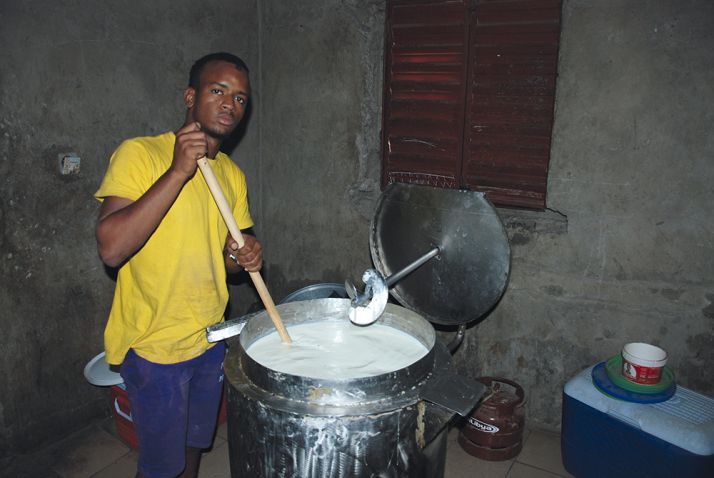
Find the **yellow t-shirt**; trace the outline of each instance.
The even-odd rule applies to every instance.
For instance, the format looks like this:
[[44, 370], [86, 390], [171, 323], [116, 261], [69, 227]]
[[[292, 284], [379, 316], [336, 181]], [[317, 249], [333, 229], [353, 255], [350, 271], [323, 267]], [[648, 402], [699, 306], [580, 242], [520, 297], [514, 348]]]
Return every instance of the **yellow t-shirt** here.
[[[164, 364], [181, 362], [198, 356], [211, 346], [206, 339], [205, 327], [222, 321], [228, 298], [223, 250], [228, 231], [201, 173], [198, 169], [196, 173], [186, 184], [158, 227], [139, 251], [119, 269], [113, 303], [104, 336], [107, 362], [120, 365], [130, 347], [139, 355], [150, 361]], [[141, 137], [124, 141], [111, 157], [107, 173], [95, 197], [101, 201], [110, 195], [137, 201], [166, 171], [172, 163], [175, 136], [173, 131], [153, 137]], [[227, 200], [232, 207], [238, 226], [242, 229], [253, 226], [248, 206], [245, 175], [227, 155], [220, 153], [210, 163]]]

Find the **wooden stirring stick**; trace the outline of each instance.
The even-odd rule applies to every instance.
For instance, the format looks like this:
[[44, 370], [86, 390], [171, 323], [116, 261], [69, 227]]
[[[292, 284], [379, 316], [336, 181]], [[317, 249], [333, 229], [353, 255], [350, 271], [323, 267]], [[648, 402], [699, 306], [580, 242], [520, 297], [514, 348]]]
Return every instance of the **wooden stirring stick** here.
[[[238, 243], [239, 247], [243, 247], [244, 241], [242, 234], [236, 222], [231, 209], [227, 202], [218, 182], [206, 157], [198, 158], [198, 166], [202, 173], [212, 195], [218, 207], [232, 237]], [[259, 272], [249, 272], [250, 276], [269, 315], [281, 338], [284, 343], [289, 344], [292, 342], [290, 337], [280, 317], [268, 290]]]

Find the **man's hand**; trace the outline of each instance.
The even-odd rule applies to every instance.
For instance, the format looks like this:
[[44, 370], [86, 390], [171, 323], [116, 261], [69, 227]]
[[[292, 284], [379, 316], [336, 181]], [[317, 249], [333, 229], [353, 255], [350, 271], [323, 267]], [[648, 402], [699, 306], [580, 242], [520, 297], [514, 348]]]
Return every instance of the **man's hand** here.
[[204, 156], [208, 156], [208, 144], [206, 134], [201, 131], [200, 124], [195, 121], [184, 126], [176, 132], [176, 139], [174, 147], [174, 151], [173, 162], [170, 168], [188, 179], [195, 174], [197, 167], [197, 160]]
[[238, 243], [228, 234], [225, 245], [226, 256], [227, 256], [226, 264], [233, 267], [228, 268], [230, 272], [235, 272], [239, 270], [235, 265], [240, 266], [249, 272], [258, 272], [262, 267], [262, 246], [258, 240], [253, 236], [249, 234], [243, 234], [244, 244], [242, 248], [238, 248]]

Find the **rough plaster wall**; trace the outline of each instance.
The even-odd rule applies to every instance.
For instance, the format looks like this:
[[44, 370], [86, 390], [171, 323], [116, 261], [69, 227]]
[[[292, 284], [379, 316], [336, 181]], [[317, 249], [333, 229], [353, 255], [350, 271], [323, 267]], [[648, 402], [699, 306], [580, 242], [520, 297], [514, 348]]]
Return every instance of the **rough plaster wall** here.
[[[257, 65], [256, 6], [254, 1], [232, 2], [214, 0], [202, 2], [160, 0], [151, 2], [33, 1], [12, 0], [0, 3], [0, 66], [0, 104], [4, 105], [0, 125], [0, 329], [3, 337], [0, 349], [0, 464], [10, 455], [36, 447], [86, 425], [92, 418], [108, 413], [107, 390], [90, 386], [81, 374], [85, 363], [102, 349], [102, 333], [115, 285], [97, 257], [93, 233], [98, 204], [92, 197], [106, 168], [108, 157], [122, 139], [174, 129], [183, 122], [182, 94], [192, 61], [210, 51], [229, 50], [244, 57], [250, 66]], [[79, 175], [60, 176], [57, 153], [76, 152], [82, 157]], [[249, 130], [234, 157], [242, 157], [239, 153], [257, 149], [257, 134]], [[252, 185], [258, 164], [242, 164]]]
[[367, 231], [379, 190], [379, 139], [381, 102], [384, 1], [323, 0], [295, 3], [273, 0], [262, 2], [261, 49], [264, 99], [262, 114], [262, 153], [261, 212], [264, 218], [262, 232], [266, 247], [267, 273], [272, 291], [277, 299], [303, 286], [323, 282], [342, 282], [348, 277], [360, 278], [363, 271], [371, 266]]
[[511, 283], [497, 310], [481, 324], [469, 330], [466, 342], [457, 354], [460, 369], [473, 376], [495, 374], [511, 378], [525, 386], [528, 397], [528, 418], [533, 425], [558, 428], [563, 383], [584, 368], [617, 353], [627, 341], [644, 341], [665, 347], [679, 384], [714, 397], [714, 247], [711, 209], [714, 202], [714, 141], [710, 132], [714, 119], [714, 67], [714, 4], [708, 1], [651, 0], [644, 9], [639, 1], [612, 1], [565, 0], [548, 202], [554, 214], [512, 216], [504, 212], [512, 242], [513, 261]]

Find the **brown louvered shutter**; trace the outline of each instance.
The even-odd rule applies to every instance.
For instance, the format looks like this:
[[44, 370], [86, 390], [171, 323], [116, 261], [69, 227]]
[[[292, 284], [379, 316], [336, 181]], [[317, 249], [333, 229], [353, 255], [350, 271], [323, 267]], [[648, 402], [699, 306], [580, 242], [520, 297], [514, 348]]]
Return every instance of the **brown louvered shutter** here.
[[545, 208], [547, 177], [551, 140], [560, 30], [561, 0], [478, 0], [471, 12], [469, 89], [463, 170], [464, 186], [485, 192], [494, 204], [541, 209]]
[[388, 4], [385, 58], [385, 80], [382, 141], [383, 153], [383, 185], [395, 181], [483, 191], [496, 205], [544, 209], [552, 129], [562, 0], [470, 0], [456, 1], [390, 0]]
[[461, 183], [467, 55], [468, 29], [468, 7], [466, 0], [436, 1], [393, 0], [388, 3], [385, 60], [385, 79], [382, 139], [383, 162], [382, 179], [383, 185], [393, 182], [417, 183], [456, 189]]

